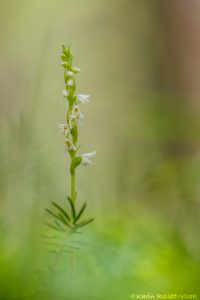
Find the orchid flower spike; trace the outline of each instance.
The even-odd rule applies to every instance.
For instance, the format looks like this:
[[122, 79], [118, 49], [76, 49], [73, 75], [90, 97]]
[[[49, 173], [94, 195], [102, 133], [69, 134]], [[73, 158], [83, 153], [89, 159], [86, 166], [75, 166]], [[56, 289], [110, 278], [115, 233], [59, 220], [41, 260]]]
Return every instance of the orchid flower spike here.
[[53, 211], [46, 209], [46, 210], [53, 218], [53, 224], [49, 223], [46, 223], [48, 226], [63, 234], [64, 241], [56, 252], [55, 262], [51, 268], [54, 269], [57, 262], [62, 252], [64, 252], [66, 247], [66, 235], [77, 233], [79, 233], [79, 228], [85, 226], [93, 221], [93, 218], [80, 221], [87, 204], [83, 203], [82, 207], [77, 209], [76, 202], [77, 202], [76, 179], [77, 168], [81, 165], [92, 165], [92, 160], [90, 159], [96, 155], [96, 151], [79, 155], [78, 152], [80, 147], [79, 140], [79, 128], [78, 124], [82, 124], [80, 120], [84, 116], [80, 110], [79, 103], [88, 103], [90, 96], [86, 94], [77, 94], [76, 74], [80, 73], [80, 69], [73, 66], [73, 54], [70, 48], [63, 45], [62, 48], [61, 60], [62, 60], [61, 64], [64, 69], [64, 89], [62, 94], [66, 103], [65, 121], [62, 123], [56, 123], [60, 133], [63, 133], [64, 137], [64, 148], [67, 153], [68, 151], [69, 159], [69, 164], [67, 163], [71, 183], [70, 196], [67, 196], [67, 205], [63, 208], [55, 202], [52, 203], [55, 210]]

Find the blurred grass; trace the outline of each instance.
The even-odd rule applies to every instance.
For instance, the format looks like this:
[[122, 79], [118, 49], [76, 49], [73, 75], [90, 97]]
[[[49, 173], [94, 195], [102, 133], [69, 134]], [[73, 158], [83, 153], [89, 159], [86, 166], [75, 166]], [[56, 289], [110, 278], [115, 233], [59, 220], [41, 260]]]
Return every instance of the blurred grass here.
[[[198, 151], [199, 111], [182, 104], [192, 100], [178, 93], [168, 93], [159, 88], [158, 55], [162, 39], [156, 26], [159, 25], [154, 1], [115, 1], [115, 5], [110, 1], [18, 1], [0, 1], [0, 22], [3, 29], [1, 33], [0, 63], [1, 67], [0, 76], [1, 117], [0, 136], [0, 278], [1, 284], [0, 299], [88, 299], [128, 299], [132, 293], [175, 293], [198, 292], [199, 278], [199, 192], [199, 156]], [[69, 255], [63, 254], [57, 276], [53, 279], [47, 271], [52, 257], [41, 235], [49, 234], [43, 223], [47, 217], [43, 211], [53, 201], [63, 202], [69, 190], [62, 136], [57, 135], [56, 123], [64, 118], [65, 105], [61, 97], [63, 73], [59, 64], [60, 46], [64, 41], [72, 46], [77, 64], [82, 70], [79, 81], [80, 92], [91, 93], [91, 103], [83, 108], [85, 117], [84, 126], [80, 128], [82, 151], [98, 150], [94, 167], [80, 170], [78, 177], [78, 200], [89, 202], [88, 215], [94, 216], [96, 220], [79, 238], [81, 249], [76, 252], [74, 287], [69, 288]]]

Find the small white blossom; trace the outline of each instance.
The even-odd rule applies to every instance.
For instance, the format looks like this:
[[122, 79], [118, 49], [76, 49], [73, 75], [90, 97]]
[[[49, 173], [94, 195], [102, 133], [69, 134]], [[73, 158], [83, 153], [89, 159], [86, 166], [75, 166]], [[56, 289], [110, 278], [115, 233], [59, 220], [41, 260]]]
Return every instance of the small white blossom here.
[[77, 124], [77, 116], [73, 114], [70, 114], [69, 117], [69, 125], [71, 129]]
[[65, 141], [65, 149], [68, 151], [72, 151], [70, 150], [76, 151], [76, 148], [72, 142], [67, 138]]
[[89, 159], [95, 156], [96, 155], [96, 151], [94, 151], [92, 152], [83, 154], [82, 157], [82, 159], [81, 163], [86, 166], [87, 165], [92, 165], [93, 164], [91, 160]]
[[62, 93], [63, 97], [67, 97], [68, 96], [68, 92], [65, 88]]
[[78, 94], [77, 97], [78, 102], [83, 103], [81, 104], [87, 103], [91, 100], [88, 99], [90, 99], [90, 95], [80, 94]]
[[67, 61], [63, 61], [62, 60], [61, 65], [66, 66], [68, 65], [68, 62]]
[[79, 118], [83, 118], [83, 115], [81, 111], [80, 110], [79, 106], [77, 105], [75, 105], [73, 109], [73, 113], [77, 118], [81, 117]]
[[78, 67], [74, 67], [73, 70], [74, 73], [76, 74], [81, 72], [80, 68]]
[[69, 76], [74, 76], [74, 73], [72, 71], [68, 71], [67, 74]]
[[64, 134], [67, 136], [69, 134], [69, 130], [68, 129], [67, 124], [63, 123], [57, 123], [58, 128], [60, 129], [59, 133], [63, 133]]
[[74, 80], [73, 79], [69, 79], [67, 82], [67, 86], [71, 87], [74, 86]]
[[81, 115], [77, 116], [79, 115], [72, 113], [74, 114], [70, 114], [69, 117], [69, 125], [71, 130], [75, 125], [76, 127], [77, 123], [77, 121], [80, 125], [84, 125], [83, 124], [79, 119], [79, 116], [83, 117], [83, 116], [82, 112]]

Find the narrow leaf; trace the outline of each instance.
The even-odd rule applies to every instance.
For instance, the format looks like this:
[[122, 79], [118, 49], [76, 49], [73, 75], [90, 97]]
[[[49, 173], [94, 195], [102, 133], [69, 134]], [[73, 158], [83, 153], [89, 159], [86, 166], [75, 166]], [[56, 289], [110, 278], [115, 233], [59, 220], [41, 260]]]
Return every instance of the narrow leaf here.
[[59, 210], [60, 210], [61, 213], [65, 216], [68, 221], [70, 221], [70, 218], [63, 208], [58, 205], [57, 203], [53, 202], [51, 203]]
[[72, 216], [73, 218], [74, 221], [76, 217], [76, 213], [74, 204], [69, 196], [67, 196], [67, 198], [70, 204]]
[[73, 252], [69, 250], [63, 249], [62, 252], [63, 254], [64, 252], [72, 254]]
[[64, 215], [59, 214], [59, 216], [63, 224], [69, 227], [70, 227], [70, 225], [63, 216]]
[[50, 250], [51, 253], [57, 254], [57, 250]]
[[54, 221], [59, 228], [63, 231], [65, 231], [63, 227], [61, 225], [57, 220], [54, 220]]
[[93, 218], [91, 219], [90, 219], [86, 221], [84, 221], [76, 225], [78, 227], [82, 227], [92, 222], [93, 220], [94, 222], [94, 218]]
[[45, 226], [46, 225], [51, 228], [58, 231], [61, 231], [61, 229], [47, 222], [45, 222]]
[[60, 220], [59, 216], [58, 216], [48, 209], [46, 207], [45, 209], [50, 215], [59, 220]]
[[84, 211], [87, 205], [85, 202], [82, 207], [76, 217], [75, 220], [76, 221], [80, 218]]
[[77, 247], [72, 245], [66, 244], [65, 245], [64, 249], [70, 248], [71, 249], [78, 250], [81, 249]]

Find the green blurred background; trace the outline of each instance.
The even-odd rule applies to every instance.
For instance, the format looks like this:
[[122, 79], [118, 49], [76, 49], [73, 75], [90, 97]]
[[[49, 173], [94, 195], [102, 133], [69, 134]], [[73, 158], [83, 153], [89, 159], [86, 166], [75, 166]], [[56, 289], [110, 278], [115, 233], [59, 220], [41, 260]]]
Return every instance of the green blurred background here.
[[[199, 2], [195, 0], [106, 0], [56, 0], [0, 0], [0, 7], [0, 109], [0, 299], [62, 299], [86, 299], [90, 300], [129, 299], [132, 294], [163, 293], [198, 293], [200, 280], [199, 201], [200, 186], [199, 125], [200, 65], [199, 61], [200, 46], [199, 42], [200, 24]], [[84, 126], [80, 127], [81, 152], [97, 151], [93, 167], [79, 168], [77, 183], [79, 203], [88, 202], [88, 216], [95, 216], [95, 222], [88, 226], [75, 242], [80, 246], [75, 255], [75, 271], [73, 283], [70, 283], [70, 255], [64, 253], [60, 261], [56, 276], [50, 276], [48, 266], [52, 258], [44, 236], [52, 233], [43, 225], [47, 217], [44, 209], [54, 201], [64, 204], [66, 195], [70, 190], [67, 168], [69, 162], [63, 148], [63, 137], [59, 134], [55, 123], [64, 121], [66, 107], [61, 95], [63, 87], [63, 70], [60, 64], [61, 47], [63, 43], [71, 46], [74, 53], [75, 63], [82, 71], [78, 79], [78, 92], [91, 94], [91, 103], [83, 107]]]

